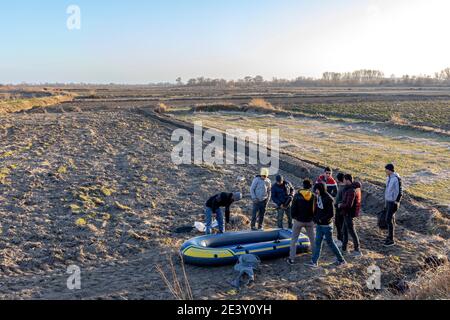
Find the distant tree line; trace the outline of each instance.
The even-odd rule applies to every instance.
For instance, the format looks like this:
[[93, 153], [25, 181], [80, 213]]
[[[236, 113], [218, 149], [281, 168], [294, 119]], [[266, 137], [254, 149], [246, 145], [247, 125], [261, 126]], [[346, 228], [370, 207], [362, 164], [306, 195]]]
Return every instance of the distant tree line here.
[[393, 75], [387, 78], [382, 71], [365, 69], [352, 72], [339, 73], [337, 72], [327, 72], [323, 73], [322, 78], [298, 77], [295, 79], [286, 79], [272, 78], [272, 80], [266, 80], [261, 76], [248, 76], [242, 79], [235, 80], [215, 79], [201, 77], [189, 79], [185, 84], [180, 77], [176, 81], [177, 85], [192, 86], [231, 87], [265, 86], [269, 87], [274, 86], [280, 87], [299, 86], [393, 86], [415, 86], [419, 87], [424, 86], [450, 86], [450, 68], [446, 68], [440, 72], [436, 72], [434, 76], [426, 75], [413, 76], [407, 75], [400, 77]]
[[[433, 75], [420, 75], [416, 76], [406, 75], [399, 77], [392, 75], [388, 77], [381, 71], [377, 70], [364, 69], [351, 72], [324, 72], [321, 78], [303, 77], [303, 76], [292, 79], [274, 78], [267, 80], [260, 75], [254, 76], [247, 76], [242, 79], [235, 80], [215, 79], [204, 77], [191, 78], [186, 83], [179, 77], [175, 80], [175, 85], [179, 86], [198, 87], [221, 87], [225, 88], [230, 87], [295, 87], [302, 86], [306, 87], [359, 86], [374, 86], [417, 87], [450, 86], [450, 67], [438, 72]], [[81, 87], [81, 88], [94, 86], [100, 88], [104, 88], [128, 86], [127, 84], [120, 84], [114, 83], [106, 84], [84, 83], [38, 83], [31, 84], [23, 82], [18, 86], [45, 86], [50, 88], [59, 87]], [[135, 86], [173, 87], [174, 83], [165, 82], [136, 85]], [[12, 85], [12, 84], [0, 84], [0, 87]]]

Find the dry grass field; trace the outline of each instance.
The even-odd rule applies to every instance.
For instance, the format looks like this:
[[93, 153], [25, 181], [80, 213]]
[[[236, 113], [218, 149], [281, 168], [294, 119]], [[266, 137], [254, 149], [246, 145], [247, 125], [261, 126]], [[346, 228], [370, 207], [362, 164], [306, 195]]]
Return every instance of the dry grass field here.
[[282, 151], [298, 157], [316, 162], [324, 166], [328, 165], [339, 170], [357, 175], [360, 179], [376, 181], [381, 183], [385, 181], [384, 170], [384, 164], [392, 162], [397, 164], [400, 173], [404, 178], [407, 191], [413, 195], [434, 201], [438, 204], [446, 206], [450, 205], [450, 194], [441, 191], [446, 189], [447, 183], [446, 177], [450, 177], [450, 138], [421, 132], [413, 132], [383, 125], [349, 122], [341, 122], [303, 118], [298, 118], [269, 115], [230, 113], [197, 113], [178, 117], [187, 121], [202, 121], [205, 126], [225, 130], [235, 128], [255, 129], [272, 128], [279, 128], [282, 141]]

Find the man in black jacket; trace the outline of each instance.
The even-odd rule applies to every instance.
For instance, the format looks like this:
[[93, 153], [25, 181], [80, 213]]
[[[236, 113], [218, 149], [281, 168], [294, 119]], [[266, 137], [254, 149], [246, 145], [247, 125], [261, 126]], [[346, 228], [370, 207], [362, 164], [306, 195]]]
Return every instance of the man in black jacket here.
[[212, 213], [216, 214], [216, 218], [218, 223], [219, 233], [225, 233], [224, 219], [221, 207], [225, 207], [225, 219], [228, 224], [230, 220], [230, 208], [231, 204], [242, 199], [242, 194], [238, 192], [235, 193], [224, 193], [218, 194], [210, 198], [206, 203], [205, 216], [206, 214], [206, 234], [211, 234], [212, 224]]
[[292, 230], [293, 232], [290, 251], [290, 256], [287, 262], [292, 265], [296, 256], [297, 242], [302, 229], [305, 228], [307, 235], [310, 239], [311, 251], [314, 252], [315, 234], [313, 218], [314, 212], [315, 194], [311, 191], [312, 185], [311, 179], [305, 179], [303, 182], [303, 189], [298, 191], [298, 192], [294, 197], [291, 210], [293, 221], [293, 226]]
[[291, 206], [294, 195], [294, 189], [291, 183], [279, 174], [276, 178], [276, 183], [273, 184], [271, 190], [271, 197], [272, 201], [276, 204], [278, 216], [277, 217], [277, 225], [279, 229], [283, 229], [283, 223], [284, 215], [286, 215], [288, 219], [288, 228], [292, 229], [293, 225], [291, 211]]
[[335, 255], [337, 259], [335, 263], [336, 266], [340, 266], [346, 263], [341, 252], [333, 240], [333, 227], [332, 223], [335, 213], [335, 209], [333, 197], [327, 192], [325, 183], [319, 183], [315, 185], [314, 190], [316, 194], [316, 201], [314, 219], [317, 225], [316, 230], [315, 248], [311, 262], [305, 265], [312, 267], [318, 267], [318, 262], [320, 258], [323, 240], [325, 239], [328, 245]]
[[335, 219], [335, 225], [337, 234], [336, 236], [338, 241], [335, 243], [340, 247], [341, 247], [343, 242], [343, 240], [344, 217], [340, 208], [339, 207], [343, 200], [343, 193], [345, 188], [344, 179], [344, 173], [338, 173], [337, 178], [338, 188], [337, 195], [335, 201], [336, 212]]

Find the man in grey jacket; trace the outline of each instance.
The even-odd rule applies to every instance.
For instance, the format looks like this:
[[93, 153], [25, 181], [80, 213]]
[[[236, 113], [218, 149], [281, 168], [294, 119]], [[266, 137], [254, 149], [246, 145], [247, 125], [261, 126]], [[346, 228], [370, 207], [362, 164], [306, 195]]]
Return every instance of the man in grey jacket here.
[[[268, 178], [269, 174], [269, 169], [263, 168], [261, 171], [260, 175], [255, 178], [252, 183], [250, 190], [251, 196], [253, 203], [253, 208], [251, 224], [251, 230], [263, 230], [263, 226], [265, 213], [269, 202], [271, 198], [271, 182]], [[256, 229], [256, 223], [258, 219], [258, 228]]]
[[395, 223], [395, 215], [399, 208], [400, 202], [403, 196], [402, 181], [401, 177], [395, 172], [395, 168], [393, 164], [388, 164], [385, 168], [387, 177], [385, 195], [386, 222], [388, 227], [388, 235], [386, 240], [383, 246], [390, 247], [395, 245], [394, 239]]

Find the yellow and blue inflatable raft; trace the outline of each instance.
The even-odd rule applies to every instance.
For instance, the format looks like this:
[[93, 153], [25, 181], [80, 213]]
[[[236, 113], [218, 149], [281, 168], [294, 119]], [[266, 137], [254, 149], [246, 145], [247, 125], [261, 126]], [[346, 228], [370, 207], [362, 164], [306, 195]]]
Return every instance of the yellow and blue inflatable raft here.
[[[263, 231], [234, 232], [215, 235], [210, 235], [197, 237], [190, 240], [183, 244], [181, 248], [181, 253], [185, 263], [200, 266], [218, 266], [236, 263], [240, 256], [244, 254], [253, 254], [262, 259], [269, 259], [283, 257], [289, 254], [292, 232], [291, 230], [277, 229], [275, 230]], [[310, 242], [308, 237], [301, 233], [297, 245], [297, 253], [304, 253], [308, 251], [310, 247]]]

